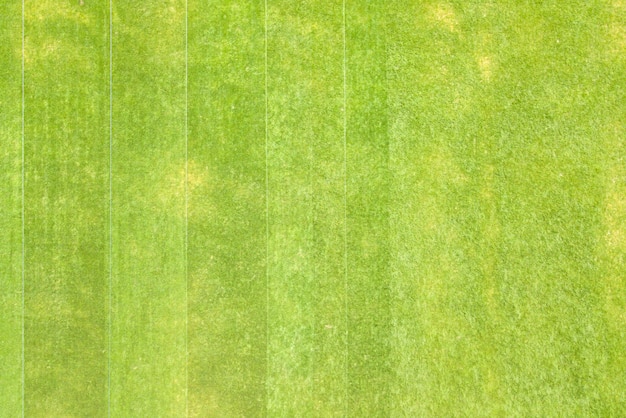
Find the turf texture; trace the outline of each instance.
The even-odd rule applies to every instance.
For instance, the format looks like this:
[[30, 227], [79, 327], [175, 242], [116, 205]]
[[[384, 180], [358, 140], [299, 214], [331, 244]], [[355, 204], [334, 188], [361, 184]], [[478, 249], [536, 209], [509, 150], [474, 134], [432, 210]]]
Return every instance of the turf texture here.
[[0, 417], [626, 417], [626, 2], [622, 0], [367, 1], [363, 0], [143, 0], [6, 0], [0, 10]]

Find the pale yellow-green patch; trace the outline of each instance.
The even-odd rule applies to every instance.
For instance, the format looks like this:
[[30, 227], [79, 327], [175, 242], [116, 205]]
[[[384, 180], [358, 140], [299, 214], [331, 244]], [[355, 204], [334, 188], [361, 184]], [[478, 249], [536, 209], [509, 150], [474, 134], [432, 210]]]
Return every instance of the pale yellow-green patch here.
[[481, 31], [476, 34], [476, 46], [478, 51], [493, 51], [497, 46], [494, 42], [494, 37], [492, 31]]
[[490, 201], [494, 196], [494, 176], [495, 168], [491, 163], [485, 167], [483, 175], [482, 182], [480, 190], [480, 196], [484, 199]]
[[169, 0], [165, 6], [157, 10], [157, 16], [154, 16], [155, 21], [159, 22], [159, 27], [163, 28], [163, 33], [162, 35], [168, 39], [182, 39], [179, 35], [184, 28], [184, 18], [185, 14], [184, 3], [177, 0]]
[[612, 4], [613, 7], [618, 10], [626, 11], [626, 0], [614, 0]]
[[189, 216], [201, 218], [207, 218], [217, 211], [213, 203], [217, 200], [218, 191], [216, 186], [220, 184], [218, 177], [209, 166], [204, 166], [193, 160], [189, 160], [188, 165], [188, 184]]
[[[624, 221], [626, 208], [626, 199], [623, 195], [619, 197], [616, 193], [609, 197], [609, 201], [607, 205], [606, 225], [607, 229], [606, 234], [606, 242], [609, 248], [614, 248], [620, 250], [626, 250], [626, 226]], [[626, 193], [626, 189], [622, 192]]]
[[180, 161], [167, 169], [157, 188], [156, 200], [161, 208], [183, 216], [185, 215], [185, 193], [190, 194], [194, 192], [200, 187], [205, 185], [208, 173], [204, 170], [193, 160], [189, 160], [187, 167], [184, 161]]
[[441, 65], [438, 70], [438, 71], [435, 72], [435, 78], [437, 78], [441, 80], [443, 80], [449, 77], [449, 71], [447, 66], [445, 65]]
[[59, 52], [61, 45], [61, 41], [57, 39], [52, 39], [47, 41], [42, 44], [38, 50], [39, 53], [42, 58], [47, 58], [56, 54]]
[[194, 390], [190, 395], [190, 404], [194, 406], [201, 405], [202, 409], [200, 410], [194, 407], [190, 408], [189, 413], [189, 417], [197, 417], [214, 416], [222, 414], [226, 411], [230, 411], [233, 409], [224, 403], [224, 401], [220, 399], [214, 391], [205, 388], [201, 391]]
[[439, 192], [450, 187], [461, 187], [467, 183], [468, 179], [461, 169], [447, 146], [440, 144], [433, 149], [424, 157], [424, 161], [417, 163], [428, 168], [427, 176], [420, 186], [420, 210], [417, 221], [419, 222], [421, 229], [431, 236], [445, 237], [446, 240], [455, 240], [457, 236], [456, 230], [447, 222], [448, 218], [442, 208], [450, 204]]
[[437, 179], [456, 185], [461, 185], [466, 183], [468, 179], [466, 175], [462, 171], [459, 165], [450, 151], [447, 147], [440, 145], [428, 156], [427, 164], [431, 169], [430, 173]]
[[36, 1], [28, 2], [25, 11], [25, 19], [28, 21], [42, 21], [56, 19], [67, 19], [77, 23], [79, 23], [87, 25], [92, 23], [92, 19], [88, 12], [89, 9], [82, 7], [79, 0], [72, 1], [66, 0], [61, 1], [55, 1], [53, 7], [51, 7], [50, 2], [42, 1]]
[[432, 21], [437, 25], [446, 29], [451, 32], [456, 32], [459, 24], [458, 20], [457, 15], [454, 10], [453, 6], [447, 3], [440, 3], [431, 7], [429, 11], [429, 15]]
[[[202, 185], [206, 182], [206, 174], [201, 168], [194, 160], [189, 160], [187, 164], [187, 186], [189, 191], [192, 192]], [[183, 176], [184, 174], [184, 167], [183, 169]]]
[[457, 114], [462, 114], [471, 109], [471, 99], [467, 91], [460, 89], [456, 89], [453, 95], [454, 97], [452, 101], [454, 109]]
[[429, 233], [429, 234], [444, 233], [446, 228], [445, 223], [446, 219], [440, 208], [444, 203], [440, 201], [437, 197], [430, 195], [423, 196], [421, 206], [422, 210], [419, 215], [420, 219], [419, 219], [422, 229]]
[[478, 55], [476, 60], [481, 76], [484, 81], [490, 81], [492, 77], [495, 68], [495, 64], [493, 58], [489, 55]]
[[605, 302], [604, 307], [606, 314], [606, 316], [612, 328], [620, 330], [626, 325], [626, 307], [624, 304], [623, 290], [626, 286], [626, 281], [623, 276], [623, 272], [614, 272], [604, 278], [605, 287]]
[[458, 264], [448, 251], [438, 251], [432, 255], [432, 263], [428, 266], [429, 270], [425, 271], [423, 285], [419, 291], [432, 302], [437, 302], [438, 305], [444, 305], [450, 294], [451, 288], [446, 279], [450, 277], [458, 277], [459, 271]]
[[61, 68], [77, 68], [86, 73], [91, 73], [96, 70], [97, 63], [93, 58], [93, 53], [83, 46], [71, 43], [64, 39], [50, 37], [45, 40], [39, 41], [26, 38], [24, 50], [24, 61], [27, 66], [34, 65], [46, 65], [50, 62], [56, 62], [62, 64], [56, 67], [59, 72]]
[[496, 396], [501, 386], [501, 383], [499, 377], [493, 369], [493, 365], [489, 365], [483, 368], [486, 368], [486, 377], [483, 382], [483, 388], [485, 393], [489, 394], [490, 401], [493, 401], [494, 396]]
[[612, 55], [616, 55], [622, 58], [626, 51], [626, 25], [622, 22], [612, 22], [609, 26], [608, 30], [609, 42], [609, 51]]
[[626, 323], [626, 307], [623, 293], [626, 286], [626, 277], [623, 262], [626, 258], [626, 168], [623, 164], [623, 160], [619, 158], [621, 142], [625, 132], [623, 125], [618, 121], [607, 127], [609, 136], [613, 139], [608, 142], [607, 147], [614, 155], [605, 165], [605, 188], [606, 192], [604, 201], [603, 214], [604, 238], [600, 249], [606, 261], [606, 270], [604, 278], [605, 292], [605, 309], [608, 321], [614, 328], [621, 329]]
[[55, 1], [53, 7], [47, 1], [33, 1], [26, 4], [24, 17], [27, 30], [23, 52], [21, 46], [15, 49], [15, 55], [21, 58], [24, 51], [24, 63], [28, 65], [50, 59], [62, 60], [66, 64], [71, 64], [85, 70], [94, 70], [94, 64], [92, 60], [83, 57], [90, 54], [81, 54], [81, 45], [65, 41], [51, 34], [42, 37], [43, 29], [48, 22], [55, 21], [68, 21], [74, 25], [91, 26], [97, 23], [89, 13], [87, 8], [80, 5], [79, 0], [73, 1]]
[[499, 13], [499, 8], [497, 4], [496, 5], [494, 1], [489, 0], [489, 1], [480, 2], [477, 6], [478, 9], [480, 13], [480, 16], [484, 18], [490, 18], [495, 14]]
[[606, 232], [606, 243], [608, 248], [620, 252], [626, 252], [626, 189], [623, 178], [626, 174], [626, 170], [615, 167], [610, 170], [608, 178], [608, 190], [606, 196], [604, 212], [604, 217]]
[[319, 26], [316, 21], [310, 20], [306, 20], [303, 19], [299, 20], [299, 24], [296, 26], [299, 34], [303, 36], [308, 36], [318, 31], [319, 30]]
[[213, 201], [216, 196], [214, 190], [216, 182], [208, 181], [211, 177], [208, 167], [204, 167], [193, 160], [189, 160], [185, 168], [185, 161], [180, 161], [169, 168], [167, 173], [159, 184], [157, 196], [157, 201], [162, 209], [176, 213], [181, 216], [185, 216], [185, 193], [187, 193], [187, 200], [191, 202], [194, 195], [198, 194], [203, 196], [203, 205], [194, 205], [190, 210], [194, 210], [194, 214], [198, 215], [197, 209], [201, 207], [203, 211], [202, 215], [208, 215], [211, 206], [207, 202]]

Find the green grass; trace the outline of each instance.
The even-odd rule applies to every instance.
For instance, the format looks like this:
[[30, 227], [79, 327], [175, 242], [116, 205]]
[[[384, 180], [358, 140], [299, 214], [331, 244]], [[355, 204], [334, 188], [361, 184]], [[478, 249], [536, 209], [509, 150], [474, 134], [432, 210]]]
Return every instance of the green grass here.
[[22, 372], [21, 362], [22, 340], [21, 234], [21, 132], [21, 12], [17, 4], [2, 3], [0, 7], [2, 22], [0, 26], [0, 87], [0, 142], [2, 146], [0, 150], [0, 363], [0, 416], [17, 416], [21, 412]]
[[0, 7], [0, 198], [0, 417], [253, 417], [257, 416], [450, 417], [618, 417], [626, 415], [626, 14], [624, 0], [562, 1], [243, 1], [155, 0], [142, 1], [43, 0], [3, 3]]

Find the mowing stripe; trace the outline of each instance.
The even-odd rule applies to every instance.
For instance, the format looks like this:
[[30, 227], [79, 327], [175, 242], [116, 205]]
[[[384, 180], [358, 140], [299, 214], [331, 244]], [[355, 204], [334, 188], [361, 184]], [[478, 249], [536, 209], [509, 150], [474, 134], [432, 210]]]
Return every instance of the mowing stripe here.
[[[270, 192], [271, 234], [270, 239], [271, 299], [269, 324], [270, 328], [270, 386], [269, 415], [344, 415], [346, 343], [345, 314], [346, 257], [345, 244], [346, 235], [342, 222], [345, 217], [345, 175], [346, 151], [344, 140], [345, 124], [343, 110], [344, 93], [343, 18], [344, 1], [337, 0], [329, 7], [312, 2], [297, 4], [279, 0], [270, 11], [272, 49], [268, 51], [268, 70], [273, 78], [268, 81], [269, 150], [272, 154], [268, 164], [271, 176]], [[269, 62], [269, 53], [278, 58]], [[302, 114], [307, 114], [307, 121], [302, 123]]]
[[189, 416], [264, 416], [266, 410], [267, 378], [266, 366], [267, 312], [267, 249], [268, 223], [266, 211], [268, 148], [265, 143], [266, 130], [265, 93], [265, 22], [264, 1], [243, 6], [227, 2], [213, 4], [189, 1], [189, 185], [189, 243], [188, 253], [189, 289]]
[[349, 340], [348, 345], [348, 410], [350, 416], [389, 416], [390, 383], [393, 379], [388, 370], [388, 355], [391, 329], [389, 317], [390, 256], [389, 245], [390, 178], [389, 174], [386, 72], [386, 46], [385, 37], [387, 7], [371, 3], [346, 1], [346, 121], [347, 221], [348, 321]]
[[21, 152], [22, 142], [22, 57], [21, 52], [22, 32], [22, 3], [18, 1], [0, 3], [0, 15], [3, 19], [0, 29], [0, 38], [6, 41], [0, 44], [0, 89], [2, 95], [0, 102], [0, 142], [3, 146], [0, 152], [0, 318], [0, 363], [2, 370], [0, 374], [0, 417], [18, 417], [22, 415], [22, 356], [23, 352], [22, 301], [22, 200], [22, 156]]
[[[112, 363], [116, 368], [111, 377], [111, 416], [160, 416], [183, 415], [186, 407], [186, 337], [186, 216], [185, 197], [186, 158], [185, 17], [185, 0], [179, 0], [175, 11], [157, 2], [144, 2], [132, 8], [129, 2], [116, 1], [113, 18], [115, 26], [113, 72], [114, 87], [113, 120], [115, 132], [113, 177], [114, 205], [113, 239], [115, 243], [113, 282], [115, 326], [112, 330]], [[161, 37], [161, 33], [170, 33], [172, 37]]]
[[[66, 7], [51, 1], [37, 3], [24, 1], [23, 14], [23, 109], [23, 172], [23, 231], [24, 388], [24, 416], [106, 416], [108, 407], [107, 389], [108, 375], [107, 351], [109, 256], [108, 196], [109, 124], [107, 110], [109, 100], [107, 19], [109, 0], [83, 8], [78, 4]], [[28, 91], [25, 83], [28, 68]]]

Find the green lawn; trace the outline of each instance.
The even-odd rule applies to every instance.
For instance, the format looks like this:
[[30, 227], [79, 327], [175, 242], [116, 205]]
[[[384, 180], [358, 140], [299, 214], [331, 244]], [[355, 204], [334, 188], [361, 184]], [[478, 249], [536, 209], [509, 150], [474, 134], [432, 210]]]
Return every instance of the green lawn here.
[[0, 7], [0, 417], [116, 417], [626, 417], [626, 0], [468, 0], [464, 1], [396, 0], [5, 0]]

